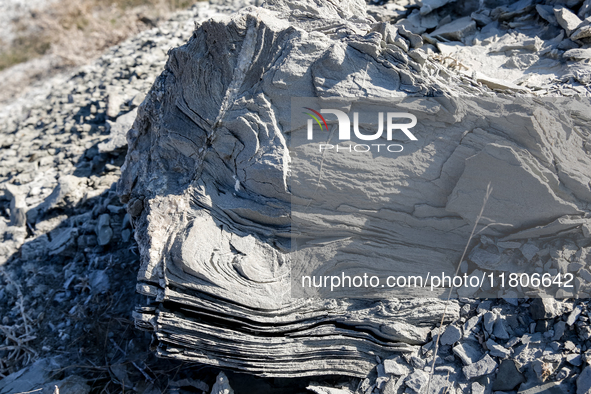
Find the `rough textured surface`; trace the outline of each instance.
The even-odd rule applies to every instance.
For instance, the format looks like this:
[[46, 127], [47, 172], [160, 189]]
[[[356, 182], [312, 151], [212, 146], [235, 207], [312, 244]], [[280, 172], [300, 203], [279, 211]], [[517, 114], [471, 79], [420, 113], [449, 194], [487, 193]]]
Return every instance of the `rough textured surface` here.
[[[269, 1], [263, 8], [247, 8], [229, 18], [208, 20], [199, 26], [188, 44], [172, 50], [166, 68], [139, 109], [137, 120], [128, 135], [129, 150], [117, 189], [133, 218], [141, 257], [138, 290], [156, 303], [135, 313], [137, 326], [156, 331], [159, 355], [232, 367], [266, 376], [300, 376], [322, 374], [346, 374], [363, 376], [373, 367], [376, 353], [382, 357], [393, 351], [404, 352], [427, 341], [427, 327], [439, 319], [440, 303], [427, 300], [410, 301], [303, 301], [290, 298], [288, 241], [290, 205], [298, 201], [290, 194], [288, 174], [297, 182], [298, 172], [289, 166], [289, 97], [329, 97], [437, 95], [420, 114], [428, 122], [447, 122], [445, 140], [429, 127], [421, 128], [422, 146], [409, 158], [402, 158], [396, 172], [398, 198], [388, 207], [393, 214], [376, 216], [376, 227], [402, 234], [398, 242], [409, 263], [414, 255], [450, 269], [457, 262], [490, 182], [494, 189], [487, 206], [487, 218], [495, 223], [483, 233], [496, 240], [517, 241], [506, 249], [518, 250], [527, 239], [569, 230], [578, 232], [588, 220], [584, 214], [590, 201], [591, 162], [584, 147], [590, 132], [586, 129], [588, 103], [584, 99], [563, 105], [555, 101], [506, 101], [483, 97], [463, 101], [447, 97], [471, 92], [468, 84], [447, 85], [431, 75], [434, 64], [417, 65], [406, 52], [420, 44], [409, 29], [376, 23], [365, 12], [365, 5], [358, 1], [324, 4]], [[468, 257], [479, 269], [510, 269], [527, 262], [518, 252], [506, 254], [484, 236]], [[492, 373], [488, 355], [481, 363], [464, 367], [470, 377]], [[510, 339], [502, 319], [494, 319], [488, 333], [500, 340]], [[364, 189], [353, 190], [368, 210], [382, 206]], [[461, 36], [447, 36], [458, 40], [475, 33], [475, 22], [457, 20]], [[341, 349], [327, 344], [326, 337], [343, 342]], [[512, 42], [497, 43], [498, 51], [510, 50]], [[413, 228], [413, 239], [403, 234], [407, 227]], [[452, 320], [459, 310], [448, 309], [448, 318]], [[508, 10], [517, 13], [534, 9], [525, 7]], [[321, 225], [309, 237], [321, 237]], [[539, 46], [536, 40], [519, 45]], [[500, 348], [495, 355], [507, 356]], [[355, 329], [362, 322], [365, 331]], [[539, 248], [534, 240], [529, 248]]]
[[[375, 354], [410, 350], [409, 345], [426, 343], [427, 328], [439, 318], [443, 303], [421, 299], [412, 302], [347, 300], [341, 301], [311, 301], [291, 299], [288, 261], [284, 255], [289, 235], [289, 195], [286, 177], [289, 161], [284, 130], [288, 127], [290, 95], [352, 95], [368, 63], [374, 79], [381, 84], [367, 84], [364, 91], [393, 95], [401, 84], [398, 73], [408, 73], [406, 66], [396, 66], [383, 57], [376, 65], [371, 53], [380, 50], [380, 33], [361, 34], [372, 30], [371, 20], [366, 17], [362, 1], [322, 6], [316, 18], [301, 18], [297, 7], [288, 2], [274, 2], [266, 8], [248, 8], [230, 18], [202, 23], [189, 43], [171, 52], [167, 68], [139, 110], [135, 126], [128, 134], [129, 150], [118, 191], [131, 208], [141, 198], [144, 210], [133, 213], [143, 263], [138, 290], [169, 305], [137, 316], [139, 327], [158, 327], [159, 351], [162, 355], [209, 363], [215, 353], [216, 363], [270, 376], [301, 376], [311, 374], [348, 374], [364, 376], [374, 365]], [[336, 66], [347, 59], [349, 80], [342, 80], [345, 74]], [[330, 337], [343, 342], [343, 347], [338, 349], [325, 340]], [[458, 313], [456, 305], [448, 309], [448, 320]], [[223, 46], [233, 48], [229, 55], [216, 51]], [[359, 323], [366, 327], [365, 332], [354, 329]], [[335, 24], [328, 31], [321, 26]], [[425, 92], [434, 89], [425, 83]], [[294, 360], [279, 363], [272, 360]], [[208, 338], [215, 338], [213, 347]]]

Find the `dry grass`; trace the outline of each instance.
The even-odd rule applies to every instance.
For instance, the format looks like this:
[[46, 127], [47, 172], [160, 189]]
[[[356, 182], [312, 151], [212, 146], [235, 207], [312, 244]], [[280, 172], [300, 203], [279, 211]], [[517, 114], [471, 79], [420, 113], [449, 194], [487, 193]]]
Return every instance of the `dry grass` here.
[[4, 360], [0, 360], [0, 379], [10, 374], [9, 365], [26, 366], [37, 356], [37, 352], [28, 346], [28, 342], [32, 341], [36, 339], [33, 329], [30, 324], [33, 320], [27, 315], [24, 300], [23, 294], [20, 287], [5, 271], [0, 269], [0, 273], [8, 285], [9, 283], [16, 293], [17, 300], [16, 305], [18, 307], [22, 321], [21, 323], [17, 322], [9, 325], [4, 324], [0, 325], [0, 339], [4, 339], [0, 345], [0, 350], [8, 351], [8, 355]]
[[97, 56], [107, 48], [120, 42], [144, 29], [155, 26], [159, 20], [168, 16], [172, 12], [189, 6], [197, 0], [60, 0], [43, 10], [34, 11], [14, 22], [17, 38], [0, 52], [0, 70], [35, 58], [47, 54], [56, 55], [64, 66], [79, 65]]

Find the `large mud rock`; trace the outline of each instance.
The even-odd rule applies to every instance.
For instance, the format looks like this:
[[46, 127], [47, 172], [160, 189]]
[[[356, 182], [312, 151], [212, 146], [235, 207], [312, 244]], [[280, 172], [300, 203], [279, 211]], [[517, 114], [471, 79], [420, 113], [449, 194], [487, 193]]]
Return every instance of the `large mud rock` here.
[[[496, 223], [485, 232], [493, 238], [515, 237], [527, 230], [553, 235], [566, 227], [544, 229], [559, 220], [571, 220], [566, 228], [578, 230], [587, 223], [591, 163], [584, 148], [590, 133], [580, 130], [588, 120], [584, 103], [565, 112], [561, 104], [479, 98], [466, 101], [451, 97], [475, 90], [458, 84], [445, 85], [431, 73], [428, 63], [421, 67], [406, 51], [412, 51], [391, 25], [377, 23], [366, 14], [363, 1], [324, 2], [283, 0], [267, 2], [264, 8], [247, 7], [230, 18], [211, 20], [200, 25], [187, 45], [172, 50], [166, 68], [137, 112], [139, 116], [127, 137], [129, 148], [118, 189], [133, 218], [142, 260], [137, 289], [151, 301], [136, 310], [136, 325], [156, 332], [159, 355], [229, 367], [265, 376], [296, 376], [338, 374], [364, 376], [376, 364], [376, 357], [414, 350], [413, 346], [426, 343], [430, 329], [440, 320], [446, 303], [432, 299], [325, 300], [292, 298], [290, 274], [290, 216], [295, 204], [306, 205], [293, 195], [289, 185], [302, 173], [291, 168], [290, 145], [291, 97], [374, 97], [437, 96], [422, 107], [424, 118], [420, 144], [392, 171], [393, 183], [376, 192], [358, 188], [352, 191], [356, 199], [377, 210], [374, 232], [378, 238], [385, 233], [399, 235], [394, 241], [407, 262], [430, 259], [434, 268], [454, 269], [481, 206], [487, 183], [494, 187], [487, 216]], [[322, 238], [323, 230], [336, 225], [334, 217], [312, 229], [309, 238]], [[460, 309], [453, 301], [447, 308], [446, 322], [458, 318]], [[429, 122], [445, 123], [448, 133], [444, 136], [429, 128]], [[371, 167], [373, 163], [361, 160], [359, 166]], [[384, 203], [382, 196], [399, 196]]]

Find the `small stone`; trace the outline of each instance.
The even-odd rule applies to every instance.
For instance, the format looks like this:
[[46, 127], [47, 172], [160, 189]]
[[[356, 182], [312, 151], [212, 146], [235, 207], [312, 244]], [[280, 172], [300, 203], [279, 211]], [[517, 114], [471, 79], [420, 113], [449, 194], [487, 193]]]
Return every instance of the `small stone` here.
[[523, 256], [529, 261], [531, 261], [536, 255], [539, 251], [538, 247], [530, 243], [525, 243], [520, 249]]
[[108, 89], [107, 108], [107, 115], [112, 118], [116, 118], [120, 112], [121, 108], [125, 101], [125, 99], [119, 90], [114, 88]]
[[581, 6], [579, 10], [577, 16], [578, 14], [579, 18], [584, 19], [589, 16], [589, 14], [591, 10], [591, 0], [585, 0]]
[[420, 4], [421, 4], [420, 13], [420, 15], [427, 15], [431, 13], [433, 11], [445, 5], [450, 2], [452, 1], [450, 0], [423, 0]]
[[509, 357], [511, 353], [511, 351], [500, 345], [491, 339], [488, 339], [486, 343], [486, 347], [490, 350], [490, 355], [494, 357], [498, 357], [503, 359]]
[[586, 25], [588, 26], [583, 26], [579, 28], [571, 35], [571, 39], [576, 40], [582, 40], [580, 39], [591, 37], [591, 25]]
[[26, 225], [27, 217], [26, 218], [27, 205], [25, 199], [25, 195], [22, 190], [22, 187], [15, 185], [9, 184], [5, 184], [4, 189], [10, 200], [10, 226], [23, 227]]
[[407, 377], [404, 381], [407, 387], [416, 393], [420, 393], [423, 388], [427, 384], [428, 380], [428, 374], [421, 370], [416, 370]]
[[539, 344], [529, 343], [521, 346], [515, 349], [512, 359], [516, 361], [520, 365], [524, 365], [533, 361], [541, 358], [543, 354], [544, 347]]
[[530, 312], [534, 320], [545, 319], [549, 319], [557, 317], [563, 313], [563, 308], [562, 303], [552, 298], [536, 298], [531, 302], [530, 307]]
[[465, 16], [467, 17], [459, 18], [452, 22], [442, 26], [431, 33], [430, 35], [435, 37], [439, 36], [446, 39], [454, 41], [461, 41], [468, 36], [476, 32], [476, 22], [472, 20], [469, 16]]
[[570, 289], [567, 290], [563, 288], [559, 288], [561, 289], [558, 289], [555, 295], [556, 299], [563, 299], [572, 298], [573, 296], [573, 291]]
[[511, 337], [510, 336], [507, 332], [505, 324], [505, 319], [501, 318], [497, 318], [497, 319], [494, 324], [493, 334], [496, 338], [501, 339], [508, 339]]
[[95, 229], [95, 232], [97, 236], [97, 241], [98, 245], [104, 246], [109, 244], [113, 235], [113, 231], [110, 226], [110, 215], [105, 213], [99, 216], [99, 220]]
[[588, 283], [591, 283], [591, 271], [590, 273], [587, 269], [583, 269], [579, 271], [579, 276]]
[[468, 339], [473, 333], [477, 331], [477, 326], [480, 320], [480, 316], [474, 316], [466, 321], [463, 328], [463, 338]]
[[542, 334], [538, 332], [539, 333], [531, 334], [524, 334], [521, 339], [521, 341], [523, 344], [534, 343], [538, 343], [542, 341]]
[[129, 229], [123, 229], [121, 233], [121, 238], [124, 243], [130, 242], [129, 241], [131, 237], [131, 230]]
[[384, 371], [386, 374], [390, 374], [398, 376], [403, 376], [407, 375], [410, 371], [408, 367], [404, 363], [400, 356], [392, 359], [386, 359], [383, 363]]
[[558, 321], [554, 326], [554, 335], [551, 340], [557, 341], [561, 339], [565, 331], [566, 327], [566, 322], [562, 321]]
[[134, 199], [129, 202], [128, 206], [128, 210], [129, 214], [133, 217], [138, 217], [141, 213], [143, 209], [143, 201], [139, 199]]
[[493, 334], [493, 330], [496, 318], [496, 314], [492, 312], [488, 311], [490, 312], [486, 312], [483, 316], [483, 327], [485, 331], [489, 334]]
[[568, 326], [572, 326], [576, 321], [579, 316], [582, 312], [582, 307], [581, 305], [577, 305], [569, 315], [567, 319], [566, 323]]
[[485, 392], [485, 387], [479, 383], [477, 382], [473, 382], [471, 386], [471, 393], [474, 394], [484, 394]]
[[110, 281], [108, 276], [105, 270], [98, 270], [92, 271], [89, 275], [89, 283], [93, 294], [101, 294], [109, 291], [110, 287]]
[[47, 249], [50, 255], [63, 254], [67, 254], [75, 252], [75, 248], [74, 245], [78, 235], [78, 230], [75, 228], [68, 228], [64, 229], [59, 229], [53, 230], [50, 234], [53, 240], [47, 245]]
[[460, 314], [463, 316], [465, 316], [469, 314], [471, 310], [471, 306], [468, 304], [464, 305], [463, 305], [460, 311]]
[[132, 127], [137, 115], [137, 109], [135, 109], [130, 112], [118, 117], [115, 122], [108, 121], [110, 128], [109, 140], [98, 144], [98, 149], [99, 153], [107, 152], [111, 152], [121, 148], [127, 145], [127, 141], [126, 137], [127, 133]]
[[537, 6], [536, 4], [536, 10], [540, 16], [542, 18], [552, 25], [558, 25], [558, 22], [554, 14], [554, 9], [550, 6], [538, 4]]
[[475, 343], [471, 345], [471, 341], [467, 341], [459, 344], [453, 348], [453, 352], [465, 365], [469, 365], [474, 363], [478, 361], [482, 356], [482, 352], [479, 346]]
[[577, 334], [578, 338], [582, 341], [586, 341], [590, 339], [591, 339], [591, 326], [590, 328], [588, 324], [585, 324], [581, 325], [577, 325]]
[[582, 23], [581, 19], [566, 7], [563, 7], [554, 9], [554, 14], [557, 20], [559, 25], [565, 30], [566, 34], [570, 37], [571, 35]]
[[107, 209], [110, 213], [115, 214], [119, 214], [123, 212], [125, 208], [121, 206], [118, 206], [109, 204], [108, 206], [107, 204]]
[[[475, 71], [473, 74], [473, 79], [482, 84], [488, 87], [493, 90], [508, 91], [527, 91], [527, 89], [508, 81], [501, 79], [490, 77], [482, 73]], [[497, 264], [500, 260], [500, 255], [490, 254], [492, 259], [494, 255]], [[478, 265], [484, 268], [486, 265]]]
[[419, 49], [413, 49], [415, 50], [410, 50], [408, 53], [411, 58], [416, 62], [421, 65], [424, 65], [428, 59], [428, 56], [423, 50]]
[[452, 345], [458, 341], [459, 341], [462, 336], [462, 332], [461, 332], [460, 328], [457, 327], [453, 325], [449, 325], [443, 334], [440, 339], [441, 344], [444, 345]]
[[576, 381], [577, 389], [576, 394], [591, 394], [591, 366], [587, 366], [579, 375]]
[[583, 361], [582, 362], [582, 358], [580, 354], [570, 354], [565, 356], [566, 360], [569, 364], [570, 364], [574, 366], [581, 366]]
[[490, 374], [496, 369], [497, 363], [487, 354], [479, 361], [475, 363], [466, 366], [462, 368], [463, 373], [467, 379], [471, 379], [479, 377]]
[[492, 303], [491, 301], [483, 301], [478, 305], [477, 310], [478, 313], [482, 313], [490, 310]]
[[410, 47], [414, 49], [422, 48], [423, 44], [423, 40], [420, 35], [415, 34], [407, 30], [404, 26], [405, 25], [399, 25], [398, 28], [398, 33], [405, 38], [410, 42]]
[[525, 381], [524, 376], [520, 373], [515, 364], [513, 360], [503, 360], [499, 366], [498, 372], [492, 388], [495, 391], [512, 391], [519, 385]]
[[567, 59], [582, 60], [591, 59], [591, 48], [586, 48], [588, 49], [571, 49], [565, 52], [563, 56], [563, 57]]

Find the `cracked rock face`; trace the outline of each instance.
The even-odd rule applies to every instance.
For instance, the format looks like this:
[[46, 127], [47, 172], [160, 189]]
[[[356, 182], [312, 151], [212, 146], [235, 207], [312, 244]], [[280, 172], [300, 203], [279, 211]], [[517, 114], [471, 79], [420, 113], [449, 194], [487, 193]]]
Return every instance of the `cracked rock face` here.
[[[410, 192], [396, 202], [397, 214], [385, 220], [391, 228], [405, 227], [420, 235], [409, 248], [415, 256], [432, 252], [431, 243], [441, 234], [447, 240], [436, 260], [450, 269], [457, 262], [480, 208], [488, 181], [495, 187], [487, 216], [497, 223], [484, 233], [493, 238], [519, 240], [571, 230], [582, 234], [588, 204], [591, 161], [584, 149], [589, 133], [578, 131], [588, 120], [584, 102], [567, 113], [559, 104], [479, 98], [467, 102], [455, 97], [475, 91], [467, 82], [447, 86], [429, 72], [431, 65], [417, 51], [422, 42], [419, 35], [378, 22], [366, 14], [363, 1], [322, 2], [268, 1], [263, 8], [248, 7], [233, 16], [201, 23], [187, 44], [171, 51], [167, 65], [138, 111], [138, 116], [127, 136], [129, 150], [117, 190], [133, 218], [141, 256], [138, 290], [151, 300], [136, 310], [136, 325], [156, 332], [159, 355], [229, 367], [265, 376], [300, 376], [338, 374], [364, 377], [375, 365], [377, 356], [413, 351], [413, 346], [426, 343], [431, 326], [440, 320], [446, 304], [433, 299], [309, 300], [292, 298], [290, 276], [290, 215], [294, 196], [290, 189], [290, 103], [292, 97], [378, 97], [433, 96], [431, 117], [444, 123], [451, 131], [445, 136], [424, 131], [421, 146], [411, 159], [430, 170], [394, 171]], [[488, 254], [474, 252], [472, 262], [483, 270], [502, 261], [488, 258]], [[493, 361], [466, 367], [474, 377], [492, 372], [497, 365]], [[451, 322], [460, 315], [457, 303], [447, 306], [447, 321]], [[311, 236], [322, 238], [322, 225]], [[396, 242], [408, 246], [403, 234]]]

